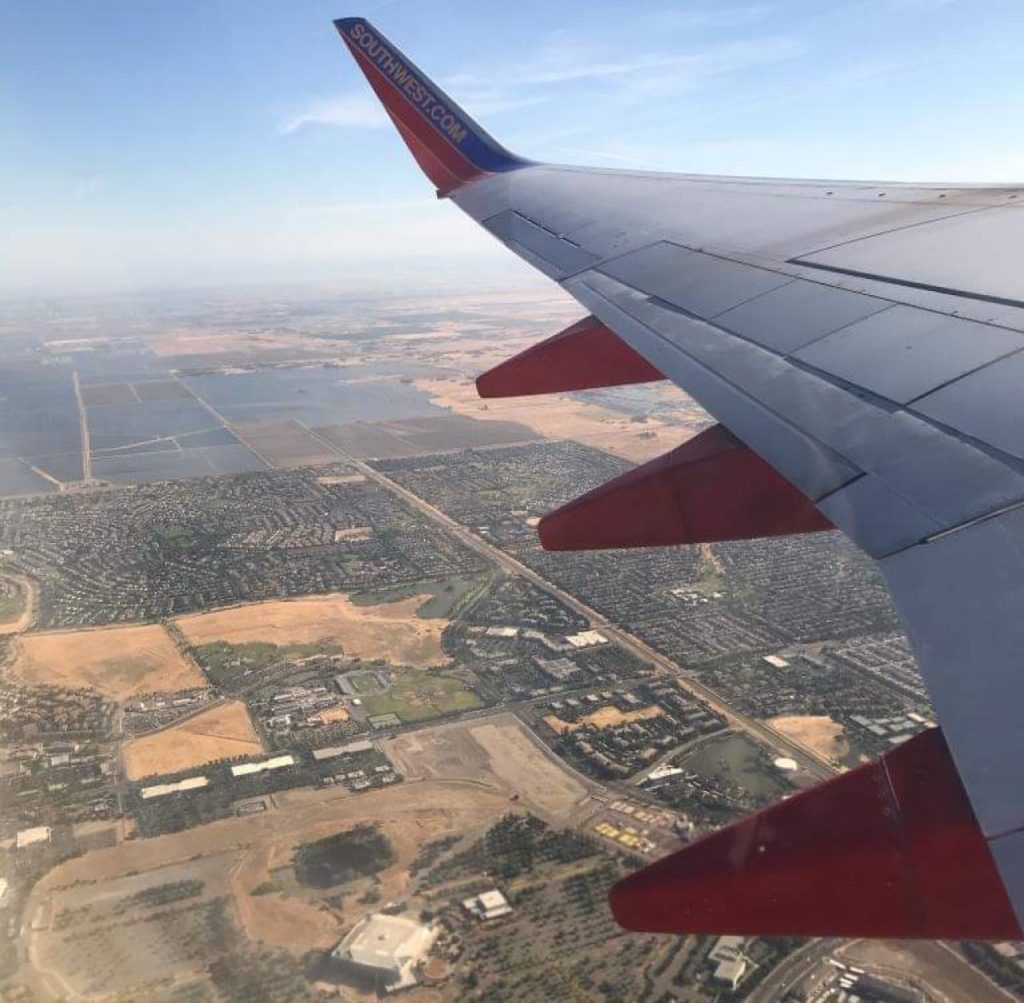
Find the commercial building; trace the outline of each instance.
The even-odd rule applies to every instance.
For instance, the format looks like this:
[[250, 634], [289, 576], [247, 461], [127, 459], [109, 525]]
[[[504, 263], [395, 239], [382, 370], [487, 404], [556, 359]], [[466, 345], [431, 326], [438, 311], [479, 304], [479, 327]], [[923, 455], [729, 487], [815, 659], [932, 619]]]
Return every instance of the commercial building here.
[[292, 755], [283, 755], [262, 761], [231, 766], [231, 772], [234, 777], [256, 774], [260, 772], [274, 770], [294, 765], [295, 761]]
[[323, 747], [312, 751], [312, 755], [315, 761], [319, 762], [342, 756], [369, 752], [373, 751], [375, 747], [373, 743], [367, 740], [358, 740], [344, 745]]
[[337, 960], [354, 968], [358, 973], [372, 977], [377, 984], [389, 992], [416, 985], [416, 967], [425, 960], [437, 936], [437, 930], [405, 918], [376, 913], [361, 919], [334, 950], [331, 955]]
[[145, 787], [140, 790], [140, 796], [144, 799], [149, 799], [175, 793], [204, 788], [208, 785], [208, 779], [205, 775], [188, 778], [172, 783], [161, 784]]
[[735, 990], [742, 980], [747, 971], [748, 964], [743, 952], [746, 939], [736, 936], [723, 936], [718, 939], [708, 955], [707, 961], [713, 968], [712, 977], [715, 982], [726, 985]]
[[493, 920], [511, 914], [512, 910], [504, 895], [499, 890], [495, 889], [480, 894], [474, 897], [463, 900], [462, 905], [469, 913], [482, 920]]

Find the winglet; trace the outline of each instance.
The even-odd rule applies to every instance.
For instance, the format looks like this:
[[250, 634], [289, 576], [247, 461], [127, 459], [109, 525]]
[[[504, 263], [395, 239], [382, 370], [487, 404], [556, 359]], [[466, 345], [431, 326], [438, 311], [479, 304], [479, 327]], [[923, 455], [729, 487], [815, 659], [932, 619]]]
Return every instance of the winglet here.
[[490, 174], [513, 170], [528, 164], [502, 147], [369, 22], [362, 18], [335, 19], [334, 24], [421, 168], [443, 195], [471, 181]]

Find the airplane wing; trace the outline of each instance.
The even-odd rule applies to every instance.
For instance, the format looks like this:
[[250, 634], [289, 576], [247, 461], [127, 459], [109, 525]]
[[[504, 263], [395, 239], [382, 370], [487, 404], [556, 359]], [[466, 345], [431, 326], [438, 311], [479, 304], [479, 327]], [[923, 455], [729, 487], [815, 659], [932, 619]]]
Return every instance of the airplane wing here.
[[722, 423], [673, 451], [547, 516], [539, 528], [544, 546], [563, 549], [714, 541], [838, 527], [877, 562], [900, 611], [941, 725], [871, 763], [724, 829], [623, 880], [611, 894], [615, 915], [627, 928], [675, 932], [1021, 939], [1024, 914], [1024, 680], [1024, 416], [1017, 397], [1024, 386], [1024, 189], [751, 179], [614, 171], [533, 163], [507, 152], [367, 21], [351, 17], [335, 24], [419, 164], [442, 195], [581, 302], [587, 318], [479, 378], [483, 395], [550, 392], [670, 378]]

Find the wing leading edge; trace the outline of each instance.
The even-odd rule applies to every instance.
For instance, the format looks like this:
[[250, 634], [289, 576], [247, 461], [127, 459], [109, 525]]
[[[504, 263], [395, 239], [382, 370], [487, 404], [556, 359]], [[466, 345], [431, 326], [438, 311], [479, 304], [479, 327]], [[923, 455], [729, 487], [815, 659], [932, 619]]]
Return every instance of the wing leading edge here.
[[[580, 324], [480, 378], [481, 391], [493, 396], [671, 378], [719, 420], [731, 446], [691, 444], [548, 517], [548, 542], [584, 546], [734, 538], [838, 526], [877, 562], [898, 606], [943, 730], [695, 844], [627, 879], [612, 896], [616, 914], [629, 927], [686, 932], [1020, 938], [1024, 903], [1024, 734], [1018, 709], [1024, 692], [1018, 665], [1024, 634], [1024, 427], [1008, 402], [1024, 375], [1024, 277], [1013, 263], [1024, 238], [1020, 189], [744, 179], [597, 170], [532, 163], [505, 151], [367, 21], [347, 18], [335, 24], [433, 185], [513, 251], [571, 293], [590, 314]], [[886, 910], [864, 910], [865, 884], [800, 920], [800, 909], [827, 876], [872, 866], [895, 869]], [[626, 532], [639, 497], [654, 515], [645, 532]], [[864, 825], [835, 824], [843, 811], [865, 811]], [[959, 883], [942, 874], [957, 863], [972, 880]], [[701, 904], [723, 897], [732, 906], [701, 911]]]

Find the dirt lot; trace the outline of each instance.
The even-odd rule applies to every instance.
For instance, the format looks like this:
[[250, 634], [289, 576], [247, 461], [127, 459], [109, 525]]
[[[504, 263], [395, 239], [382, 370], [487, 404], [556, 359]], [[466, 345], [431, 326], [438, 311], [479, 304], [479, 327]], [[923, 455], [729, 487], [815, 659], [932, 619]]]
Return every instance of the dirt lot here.
[[[79, 991], [105, 992], [157, 978], [180, 977], [217, 957], [216, 927], [207, 916], [215, 898], [227, 898], [229, 916], [251, 939], [289, 950], [298, 958], [313, 948], [329, 948], [358, 917], [380, 907], [355, 901], [370, 886], [369, 879], [345, 887], [342, 906], [324, 901], [338, 890], [321, 891], [297, 884], [290, 866], [296, 846], [366, 823], [379, 823], [396, 851], [397, 863], [378, 875], [382, 901], [402, 898], [409, 884], [408, 866], [423, 844], [444, 835], [480, 831], [509, 810], [508, 793], [469, 783], [440, 781], [408, 784], [355, 796], [341, 789], [320, 790], [298, 789], [275, 795], [269, 810], [260, 815], [229, 819], [176, 834], [125, 843], [92, 852], [58, 866], [35, 885], [26, 915], [34, 918], [23, 933], [30, 957], [52, 982]], [[109, 923], [104, 907], [144, 888], [185, 881], [204, 881], [201, 896], [182, 905], [129, 923]], [[55, 920], [61, 911], [87, 906], [95, 910], [71, 926]]]
[[136, 780], [149, 776], [170, 774], [194, 768], [223, 758], [260, 755], [263, 750], [243, 702], [233, 701], [199, 714], [173, 727], [126, 742], [123, 748], [125, 770], [129, 779]]
[[416, 386], [430, 393], [438, 405], [449, 408], [456, 413], [487, 420], [501, 420], [525, 425], [544, 437], [571, 439], [619, 455], [636, 462], [642, 462], [667, 452], [707, 424], [707, 418], [681, 391], [677, 392], [680, 420], [671, 424], [652, 419], [642, 423], [633, 422], [623, 414], [567, 396], [526, 397], [480, 401], [472, 380], [459, 378], [415, 380]]
[[838, 762], [850, 752], [842, 726], [827, 716], [781, 716], [766, 720], [768, 725], [794, 741], [831, 760]]
[[429, 596], [413, 596], [391, 603], [376, 605], [354, 605], [345, 594], [337, 593], [290, 600], [275, 600], [233, 607], [182, 617], [176, 622], [191, 644], [199, 645], [217, 641], [236, 643], [263, 641], [280, 645], [328, 640], [338, 643], [346, 654], [368, 660], [384, 659], [393, 664], [422, 668], [446, 664], [451, 660], [441, 649], [441, 635], [448, 621], [442, 618], [421, 619], [415, 613]]
[[232, 423], [231, 428], [242, 441], [275, 468], [284, 469], [308, 465], [316, 466], [337, 462], [340, 454], [326, 446], [306, 429], [291, 419], [268, 419], [249, 423]]
[[124, 701], [149, 692], [170, 692], [207, 685], [205, 677], [176, 647], [161, 625], [137, 625], [122, 627], [26, 634], [18, 639], [18, 650], [10, 670], [16, 678], [27, 683], [91, 688], [114, 700]]
[[632, 711], [624, 712], [613, 706], [599, 708], [600, 709], [573, 722], [567, 722], [562, 720], [555, 715], [549, 715], [544, 718], [545, 723], [557, 734], [562, 734], [574, 731], [585, 725], [592, 725], [599, 728], [604, 728], [656, 717], [662, 713], [659, 707], [653, 706]]
[[520, 803], [556, 824], [566, 824], [588, 791], [583, 778], [571, 773], [526, 731], [524, 726], [512, 714], [500, 714], [489, 718], [426, 729], [398, 736], [383, 743], [384, 750], [406, 777], [428, 779], [465, 778], [519, 797]]

